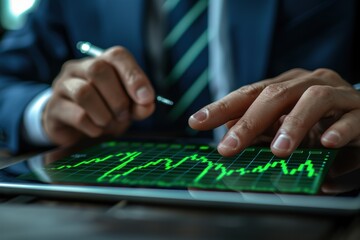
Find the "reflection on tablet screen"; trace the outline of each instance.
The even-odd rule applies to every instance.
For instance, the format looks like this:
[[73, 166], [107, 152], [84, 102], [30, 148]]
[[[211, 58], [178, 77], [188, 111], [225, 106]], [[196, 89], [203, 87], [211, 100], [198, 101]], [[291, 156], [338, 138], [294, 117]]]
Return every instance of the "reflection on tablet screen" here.
[[81, 183], [107, 185], [114, 185], [138, 187], [183, 188], [193, 188], [238, 191], [252, 191], [293, 193], [316, 194], [329, 168], [331, 161], [335, 158], [336, 150], [324, 149], [298, 149], [287, 158], [279, 158], [273, 155], [269, 148], [250, 147], [233, 157], [223, 157], [217, 153], [216, 149], [207, 145], [120, 141], [110, 141], [98, 145], [45, 165], [42, 170], [43, 174], [26, 174], [19, 177], [23, 179], [37, 179], [42, 180], [40, 176], [46, 174], [47, 178], [56, 183]]

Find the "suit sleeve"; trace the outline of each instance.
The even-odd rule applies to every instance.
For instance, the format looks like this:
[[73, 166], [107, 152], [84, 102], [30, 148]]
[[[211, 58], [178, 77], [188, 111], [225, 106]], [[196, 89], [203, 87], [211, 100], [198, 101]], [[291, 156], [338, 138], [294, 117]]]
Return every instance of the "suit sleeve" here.
[[27, 146], [24, 142], [21, 136], [22, 120], [25, 108], [32, 99], [39, 93], [49, 87], [65, 61], [73, 57], [72, 51], [67, 36], [62, 11], [64, 1], [58, 0], [42, 0], [34, 12], [30, 15], [24, 27], [19, 30], [7, 32], [0, 43], [0, 148], [5, 148], [14, 153], [24, 150], [32, 146]]

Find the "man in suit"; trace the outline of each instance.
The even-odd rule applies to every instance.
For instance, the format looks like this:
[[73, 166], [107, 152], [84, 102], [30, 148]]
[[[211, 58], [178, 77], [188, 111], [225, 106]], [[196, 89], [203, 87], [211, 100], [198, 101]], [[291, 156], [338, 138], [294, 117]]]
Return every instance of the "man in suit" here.
[[[218, 145], [218, 151], [225, 156], [233, 155], [259, 139], [271, 140], [271, 149], [277, 156], [288, 156], [306, 137], [327, 147], [337, 148], [349, 144], [360, 145], [360, 94], [352, 87], [356, 82], [356, 50], [355, 37], [356, 1], [322, 0], [239, 1], [199, 0], [207, 2], [209, 30], [209, 68], [212, 72], [209, 77], [209, 87], [213, 101], [189, 117], [189, 125], [195, 130], [210, 130], [225, 124], [228, 130]], [[166, 27], [157, 28], [165, 18], [160, 4], [169, 4], [176, 8], [177, 0], [164, 1], [122, 0], [103, 1], [99, 0], [76, 1], [64, 0], [43, 0], [22, 29], [6, 34], [0, 45], [0, 136], [3, 145], [15, 152], [30, 146], [49, 144], [63, 145], [77, 142], [83, 137], [97, 137], [106, 134], [120, 135], [126, 131], [134, 120], [142, 120], [134, 126], [138, 129], [159, 129], [165, 124], [155, 111], [155, 92], [163, 92], [158, 68], [165, 59], [159, 58], [161, 51], [153, 51], [158, 45], [157, 39]], [[83, 58], [76, 48], [76, 42], [87, 40], [107, 50], [100, 56], [93, 58]], [[170, 125], [165, 131], [175, 127]]]

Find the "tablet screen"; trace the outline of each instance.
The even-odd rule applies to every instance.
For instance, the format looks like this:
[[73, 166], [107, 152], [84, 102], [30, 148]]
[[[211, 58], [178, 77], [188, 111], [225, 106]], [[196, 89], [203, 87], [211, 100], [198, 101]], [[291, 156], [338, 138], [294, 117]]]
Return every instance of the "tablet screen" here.
[[83, 184], [140, 187], [171, 188], [179, 189], [188, 188], [228, 191], [248, 191], [305, 194], [312, 195], [318, 193], [321, 185], [327, 173], [332, 162], [336, 158], [337, 151], [329, 149], [298, 149], [286, 158], [280, 158], [273, 155], [269, 148], [259, 147], [249, 147], [233, 157], [224, 157], [217, 153], [216, 149], [208, 145], [144, 141], [108, 141], [57, 159], [48, 156], [43, 165], [31, 174], [23, 174], [19, 178], [25, 180], [40, 180], [55, 183], [78, 183]]

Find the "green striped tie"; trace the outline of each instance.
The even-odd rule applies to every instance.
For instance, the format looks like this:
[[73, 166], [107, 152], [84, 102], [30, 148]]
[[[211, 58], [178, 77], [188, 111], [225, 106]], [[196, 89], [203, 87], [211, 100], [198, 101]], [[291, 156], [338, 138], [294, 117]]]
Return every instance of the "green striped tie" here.
[[188, 117], [210, 101], [208, 86], [208, 43], [207, 14], [208, 0], [187, 1], [185, 0], [166, 0], [163, 5], [164, 9], [168, 14], [168, 33], [164, 40], [164, 45], [168, 54], [168, 62], [169, 66], [166, 81], [170, 88], [175, 90], [172, 97], [176, 103], [169, 113], [170, 120], [186, 126]]

